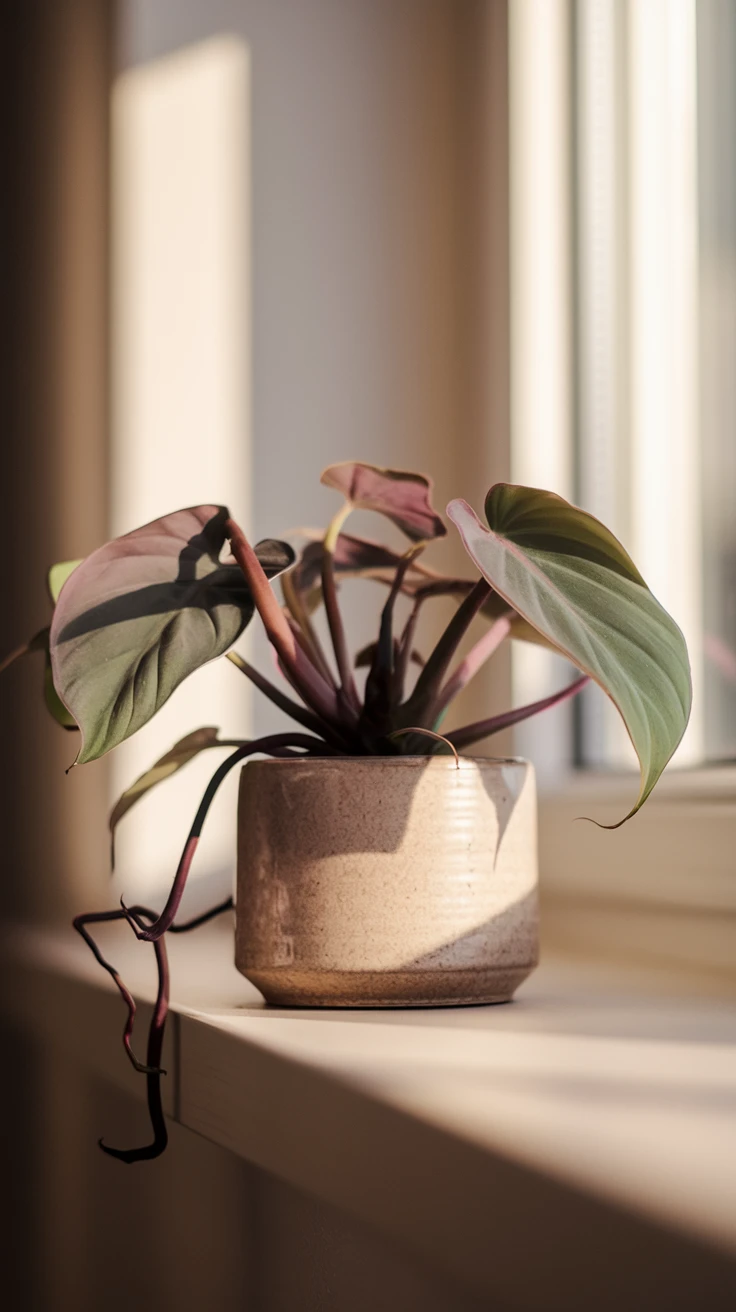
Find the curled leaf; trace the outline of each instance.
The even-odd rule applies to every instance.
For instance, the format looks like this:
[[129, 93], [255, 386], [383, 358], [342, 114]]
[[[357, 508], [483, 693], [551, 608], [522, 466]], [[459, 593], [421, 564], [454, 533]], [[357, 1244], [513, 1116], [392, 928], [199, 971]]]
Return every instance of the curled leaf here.
[[500, 483], [490, 489], [485, 505], [489, 528], [485, 527], [468, 504], [458, 499], [448, 506], [448, 514], [458, 528], [469, 555], [496, 592], [556, 649], [599, 684], [619, 709], [642, 767], [639, 797], [626, 819], [640, 808], [684, 735], [691, 706], [691, 680], [686, 643], [677, 625], [652, 594], [626, 551], [610, 531], [592, 516], [550, 492]]
[[110, 838], [114, 840], [116, 827], [129, 810], [148, 792], [154, 787], [177, 772], [203, 751], [214, 747], [233, 745], [228, 742], [221, 742], [218, 738], [218, 728], [207, 726], [188, 733], [125, 790], [112, 809], [109, 819]]
[[426, 476], [408, 471], [383, 468], [360, 462], [344, 462], [330, 466], [322, 472], [321, 483], [340, 491], [353, 508], [371, 510], [384, 514], [413, 541], [428, 540], [445, 535], [447, 530], [442, 520], [430, 503], [432, 483]]
[[[227, 651], [253, 616], [254, 604], [248, 585], [238, 565], [221, 563], [219, 557], [226, 538], [227, 508], [204, 505], [169, 514], [111, 542], [90, 555], [68, 577], [60, 593], [51, 625], [50, 644], [54, 687], [82, 732], [78, 763], [95, 760], [133, 734], [157, 712], [178, 685], [198, 667]], [[273, 577], [294, 562], [290, 546], [270, 539], [255, 547], [267, 576]]]

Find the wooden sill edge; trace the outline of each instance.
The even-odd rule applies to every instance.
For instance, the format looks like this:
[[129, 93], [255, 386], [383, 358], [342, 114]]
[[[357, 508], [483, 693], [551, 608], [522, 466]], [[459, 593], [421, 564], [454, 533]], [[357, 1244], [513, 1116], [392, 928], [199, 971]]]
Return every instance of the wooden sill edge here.
[[[733, 1296], [736, 1268], [721, 1248], [630, 1209], [488, 1146], [388, 1101], [371, 1080], [362, 1081], [260, 1045], [226, 1027], [232, 1009], [217, 1011], [174, 1005], [164, 1061], [170, 1072], [165, 1110], [172, 1119], [406, 1243], [483, 1295], [523, 1300], [538, 1286], [540, 1271], [560, 1285], [549, 1307], [614, 1309], [632, 1301], [645, 1267], [658, 1293], [647, 1306], [669, 1308], [674, 1293], [694, 1281], [699, 1292], [708, 1290], [712, 1312]], [[105, 978], [58, 957], [44, 965], [37, 933], [3, 954], [3, 1004], [10, 1017], [44, 1041], [59, 1043], [94, 1074], [143, 1099], [144, 1083], [122, 1060], [119, 1045], [121, 1009]], [[582, 1273], [574, 1258], [583, 1232], [591, 1259]], [[144, 1001], [138, 1019], [144, 1028], [150, 1008]], [[521, 1267], [514, 1256], [525, 1253]]]

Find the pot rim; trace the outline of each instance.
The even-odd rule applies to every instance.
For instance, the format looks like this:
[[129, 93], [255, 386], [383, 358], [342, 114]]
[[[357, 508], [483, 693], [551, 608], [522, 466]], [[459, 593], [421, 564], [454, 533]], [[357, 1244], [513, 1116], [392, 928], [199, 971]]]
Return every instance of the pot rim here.
[[468, 764], [486, 766], [518, 765], [528, 766], [532, 763], [525, 757], [475, 757], [459, 754], [457, 759], [452, 756], [420, 755], [386, 756], [376, 755], [357, 756], [349, 755], [333, 755], [319, 756], [306, 753], [301, 757], [264, 757], [244, 761], [243, 768], [253, 765], [282, 766], [299, 766], [305, 761], [311, 764], [348, 765], [383, 765], [400, 766], [433, 765], [456, 770]]

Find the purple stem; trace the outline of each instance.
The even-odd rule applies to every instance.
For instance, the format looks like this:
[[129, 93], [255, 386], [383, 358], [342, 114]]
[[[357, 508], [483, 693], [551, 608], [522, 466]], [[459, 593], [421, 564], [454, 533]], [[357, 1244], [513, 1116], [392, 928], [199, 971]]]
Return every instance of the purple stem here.
[[232, 551], [248, 583], [256, 606], [270, 640], [303, 700], [323, 718], [337, 723], [340, 718], [340, 709], [335, 691], [326, 681], [297, 642], [259, 561], [252, 547], [235, 521], [228, 519], [226, 527]]
[[485, 720], [449, 732], [445, 738], [458, 749], [463, 749], [487, 737], [556, 705], [578, 693], [589, 682], [589, 676], [584, 675], [560, 691], [538, 701]]
[[323, 600], [345, 703], [357, 713], [360, 708], [360, 701], [355, 683], [337, 595], [332, 551], [324, 549], [321, 569]]
[[293, 573], [287, 573], [282, 578], [282, 592], [290, 615], [306, 642], [312, 659], [330, 686], [336, 689], [336, 682], [318, 635], [312, 623], [304, 597], [293, 580]]
[[128, 910], [121, 898], [122, 908], [137, 937], [142, 941], [155, 942], [171, 927], [179, 908], [191, 865], [208, 811], [219, 786], [230, 771], [240, 761], [256, 753], [299, 758], [301, 754], [290, 750], [294, 747], [304, 748], [312, 755], [335, 755], [335, 750], [316, 738], [298, 733], [282, 733], [257, 739], [236, 750], [219, 767], [208, 784], [192, 825], [181, 857], [166, 905], [154, 924], [147, 929], [138, 922], [134, 913]]
[[322, 719], [314, 712], [291, 699], [244, 659], [240, 654], [230, 651], [227, 658], [273, 703], [293, 719], [312, 732], [320, 736], [339, 750], [349, 749], [349, 744], [328, 721]]
[[432, 718], [435, 719], [442, 714], [455, 697], [459, 694], [496, 650], [508, 635], [511, 627], [511, 613], [502, 616], [494, 622], [483, 636], [473, 647], [442, 688], [432, 709]]
[[[124, 920], [124, 911], [117, 909], [110, 912], [97, 913], [76, 917], [73, 923], [92, 951], [96, 959], [113, 978], [128, 1008], [128, 1014], [124, 1034], [125, 1049], [136, 1070], [147, 1075], [147, 1101], [153, 1136], [152, 1143], [136, 1149], [122, 1150], [109, 1147], [100, 1139], [100, 1147], [109, 1155], [130, 1164], [136, 1161], [152, 1159], [161, 1155], [167, 1146], [168, 1136], [162, 1105], [160, 1079], [165, 1072], [160, 1067], [168, 1008], [169, 992], [169, 970], [164, 938], [154, 944], [158, 973], [157, 995], [149, 1030], [146, 1064], [138, 1062], [131, 1051], [130, 1040], [136, 1008], [136, 1004], [117, 971], [102, 955], [97, 944], [86, 929], [86, 924]], [[171, 926], [170, 933], [183, 933], [195, 929], [233, 906], [232, 897], [186, 923]], [[156, 913], [142, 906], [135, 906], [136, 915], [155, 921]]]
[[384, 686], [391, 702], [398, 703], [401, 699], [401, 689], [404, 681], [394, 683], [394, 657], [393, 616], [396, 600], [401, 589], [406, 572], [417, 556], [425, 548], [419, 544], [404, 554], [398, 564], [388, 597], [382, 610], [378, 637], [366, 683], [366, 692], [365, 701], [367, 706], [372, 696], [379, 695]]
[[396, 665], [396, 680], [399, 697], [403, 700], [407, 673], [411, 659], [414, 637], [421, 607], [424, 598], [417, 595], [406, 623], [399, 642], [399, 650]]
[[469, 626], [492, 590], [485, 578], [481, 577], [472, 587], [451, 619], [437, 643], [421, 673], [410, 697], [403, 707], [403, 722], [407, 724], [421, 723], [437, 695], [452, 659]]

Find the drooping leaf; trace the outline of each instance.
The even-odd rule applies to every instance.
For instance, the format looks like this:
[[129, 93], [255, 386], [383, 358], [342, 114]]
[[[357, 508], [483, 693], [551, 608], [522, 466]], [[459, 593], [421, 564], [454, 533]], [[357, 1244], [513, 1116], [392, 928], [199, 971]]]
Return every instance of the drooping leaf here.
[[112, 809], [109, 819], [110, 836], [113, 840], [117, 825], [127, 813], [146, 793], [182, 768], [203, 751], [220, 745], [225, 746], [230, 744], [218, 742], [218, 728], [207, 726], [188, 733], [125, 790]]
[[[219, 562], [229, 516], [225, 506], [205, 505], [175, 512], [110, 542], [86, 558], [66, 579], [54, 612], [50, 642], [54, 685], [62, 701], [81, 729], [82, 743], [77, 762], [93, 761], [130, 736], [156, 713], [183, 679], [200, 666], [225, 652], [243, 631], [254, 611], [250, 590], [238, 565]], [[293, 563], [293, 552], [286, 543], [268, 539], [254, 549], [268, 577], [273, 577]]]
[[327, 467], [322, 474], [320, 482], [341, 492], [353, 508], [377, 511], [385, 515], [413, 541], [428, 540], [446, 535], [446, 527], [430, 502], [432, 481], [423, 475], [407, 471], [382, 468], [361, 462], [344, 462]]
[[636, 812], [648, 796], [684, 734], [690, 712], [691, 684], [687, 647], [678, 626], [651, 593], [630, 557], [611, 532], [592, 516], [550, 492], [499, 483], [490, 489], [485, 504], [487, 529], [466, 502], [458, 500], [449, 504], [447, 513], [458, 528], [470, 556], [497, 593], [558, 650], [599, 684], [618, 708], [639, 758], [641, 771], [640, 797], [625, 819]]

